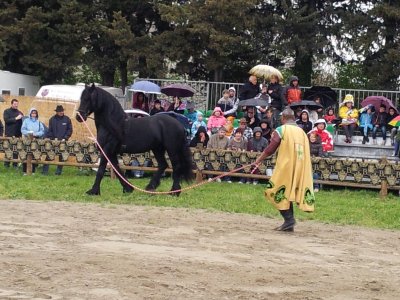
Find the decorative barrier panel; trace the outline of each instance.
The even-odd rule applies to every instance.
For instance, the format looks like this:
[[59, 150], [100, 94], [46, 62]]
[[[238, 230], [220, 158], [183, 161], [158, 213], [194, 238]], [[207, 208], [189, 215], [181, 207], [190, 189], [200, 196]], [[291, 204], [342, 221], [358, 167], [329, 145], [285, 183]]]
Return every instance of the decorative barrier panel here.
[[[384, 184], [389, 189], [400, 189], [400, 161], [389, 161], [385, 158], [374, 160], [358, 158], [316, 157], [312, 159], [313, 172], [319, 175], [319, 183], [347, 186], [354, 186], [370, 188], [379, 188]], [[25, 162], [30, 155], [34, 163], [61, 164], [72, 166], [76, 164], [87, 164], [96, 167], [100, 154], [94, 142], [65, 141], [42, 139], [8, 138], [1, 138], [0, 143], [0, 153], [4, 153], [4, 160], [13, 160], [13, 156], [17, 156], [19, 161]], [[275, 167], [276, 155], [266, 159], [259, 167], [258, 171], [251, 175], [252, 167], [248, 166], [255, 161], [259, 154], [255, 152], [244, 152], [221, 150], [202, 149], [192, 148], [194, 167], [199, 173], [221, 174], [225, 172], [234, 170], [242, 166], [246, 166], [243, 171], [239, 171], [233, 176], [249, 177], [267, 179]], [[149, 171], [149, 167], [158, 167], [152, 152], [138, 154], [122, 154], [120, 158], [121, 168], [126, 169], [145, 169]], [[131, 166], [135, 160], [137, 167]], [[169, 167], [171, 165], [167, 157]]]

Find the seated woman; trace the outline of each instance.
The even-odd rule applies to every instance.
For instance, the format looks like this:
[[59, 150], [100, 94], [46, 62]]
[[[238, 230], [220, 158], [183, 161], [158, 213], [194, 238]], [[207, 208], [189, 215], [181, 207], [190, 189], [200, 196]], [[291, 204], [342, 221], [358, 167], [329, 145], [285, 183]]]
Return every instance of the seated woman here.
[[341, 119], [340, 127], [341, 125], [344, 130], [346, 135], [345, 142], [347, 143], [351, 143], [352, 141], [352, 137], [357, 126], [358, 118], [358, 111], [354, 106], [354, 99], [352, 95], [351, 94], [347, 94], [344, 99], [340, 106], [339, 111], [339, 116]]
[[368, 132], [373, 130], [372, 120], [374, 115], [375, 109], [373, 105], [369, 105], [359, 110], [360, 111], [359, 126], [363, 133], [363, 139], [362, 144], [364, 144], [369, 141], [368, 134]]
[[220, 107], [215, 107], [215, 108], [212, 114], [209, 118], [207, 124], [207, 128], [209, 135], [216, 133], [220, 127], [224, 126], [226, 124], [226, 120]]
[[315, 122], [315, 126], [314, 129], [309, 132], [310, 135], [312, 133], [318, 135], [320, 138], [324, 153], [325, 152], [332, 151], [333, 149], [333, 140], [332, 136], [330, 132], [326, 130], [326, 125], [327, 127], [326, 121], [323, 119], [319, 119]]

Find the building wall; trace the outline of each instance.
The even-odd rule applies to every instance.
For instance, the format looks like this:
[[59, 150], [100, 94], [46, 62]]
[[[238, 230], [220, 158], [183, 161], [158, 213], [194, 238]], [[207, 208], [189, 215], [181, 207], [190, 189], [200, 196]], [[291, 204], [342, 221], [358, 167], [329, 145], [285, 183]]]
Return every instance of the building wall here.
[[0, 70], [0, 94], [9, 94], [15, 96], [35, 96], [38, 91], [40, 87], [39, 77], [15, 73], [7, 71]]

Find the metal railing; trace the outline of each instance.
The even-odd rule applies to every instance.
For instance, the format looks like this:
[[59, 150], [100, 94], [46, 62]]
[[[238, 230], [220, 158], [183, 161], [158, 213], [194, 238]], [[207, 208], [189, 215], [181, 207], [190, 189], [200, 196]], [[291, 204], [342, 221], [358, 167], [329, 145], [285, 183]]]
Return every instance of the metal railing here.
[[[237, 96], [239, 94], [241, 86], [243, 86], [243, 83], [222, 82], [200, 81], [187, 81], [181, 80], [159, 79], [149, 79], [139, 78], [134, 81], [147, 80], [154, 82], [159, 85], [163, 86], [174, 83], [184, 83], [190, 86], [196, 90], [195, 94], [191, 99], [196, 103], [196, 109], [209, 110], [214, 108], [218, 100], [222, 97], [222, 93], [224, 89], [228, 89], [230, 87], [235, 87]], [[351, 89], [331, 88], [336, 91], [338, 96], [338, 101], [336, 109], [338, 108], [339, 104], [344, 98], [346, 94], [353, 94], [355, 102], [355, 107], [360, 107], [361, 101], [369, 96], [383, 96], [391, 100], [396, 107], [400, 104], [400, 91], [372, 90]], [[127, 99], [131, 99], [126, 101], [127, 105], [131, 104], [132, 92], [127, 92]], [[311, 87], [301, 87], [303, 92]], [[129, 108], [126, 105], [125, 108]]]

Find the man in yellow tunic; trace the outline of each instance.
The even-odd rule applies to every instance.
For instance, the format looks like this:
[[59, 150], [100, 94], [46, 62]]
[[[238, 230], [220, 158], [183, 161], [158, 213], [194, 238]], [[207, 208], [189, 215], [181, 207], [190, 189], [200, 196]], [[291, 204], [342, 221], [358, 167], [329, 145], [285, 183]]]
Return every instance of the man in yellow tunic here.
[[312, 169], [308, 138], [302, 129], [296, 125], [293, 109], [287, 108], [281, 114], [281, 121], [283, 125], [277, 128], [272, 135], [270, 144], [256, 160], [254, 164], [258, 165], [267, 157], [273, 154], [279, 148], [277, 156], [276, 165], [272, 176], [267, 184], [265, 192], [266, 197], [280, 212], [284, 220], [284, 224], [274, 229], [280, 231], [294, 231], [294, 227], [296, 223], [293, 210], [293, 202], [296, 202], [301, 210], [309, 212], [314, 211], [314, 207], [315, 197], [313, 191], [313, 186]]

